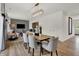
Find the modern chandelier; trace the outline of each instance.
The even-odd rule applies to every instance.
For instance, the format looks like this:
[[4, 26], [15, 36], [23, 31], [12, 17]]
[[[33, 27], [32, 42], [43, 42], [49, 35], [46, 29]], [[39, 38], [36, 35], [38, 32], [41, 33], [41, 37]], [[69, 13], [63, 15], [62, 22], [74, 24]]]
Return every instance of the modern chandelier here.
[[41, 8], [39, 3], [37, 3], [33, 6], [32, 11], [32, 17], [34, 17], [42, 15], [44, 12], [42, 8]]

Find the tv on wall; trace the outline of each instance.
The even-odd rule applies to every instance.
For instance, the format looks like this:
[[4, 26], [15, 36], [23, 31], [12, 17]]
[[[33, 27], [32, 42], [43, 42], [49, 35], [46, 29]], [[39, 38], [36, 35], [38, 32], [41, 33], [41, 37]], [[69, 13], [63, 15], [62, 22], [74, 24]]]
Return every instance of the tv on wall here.
[[17, 24], [17, 29], [25, 29], [25, 24]]

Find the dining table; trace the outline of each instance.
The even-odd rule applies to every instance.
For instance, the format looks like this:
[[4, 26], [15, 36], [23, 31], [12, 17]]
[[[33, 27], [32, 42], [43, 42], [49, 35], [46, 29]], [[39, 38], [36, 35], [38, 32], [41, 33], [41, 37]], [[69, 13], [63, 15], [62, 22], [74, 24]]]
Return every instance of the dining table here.
[[[42, 52], [43, 52], [42, 45], [42, 41], [48, 41], [49, 38], [50, 40], [50, 36], [48, 35], [41, 34], [37, 35], [34, 35], [34, 38], [39, 41], [40, 45], [40, 57]], [[26, 33], [29, 35], [33, 33], [31, 32]]]
[[50, 36], [42, 34], [39, 34], [39, 36], [34, 35], [36, 36], [34, 36], [36, 40], [38, 40], [40, 43], [40, 57], [42, 52], [43, 54], [42, 42], [43, 41], [49, 41], [47, 40], [51, 37]]

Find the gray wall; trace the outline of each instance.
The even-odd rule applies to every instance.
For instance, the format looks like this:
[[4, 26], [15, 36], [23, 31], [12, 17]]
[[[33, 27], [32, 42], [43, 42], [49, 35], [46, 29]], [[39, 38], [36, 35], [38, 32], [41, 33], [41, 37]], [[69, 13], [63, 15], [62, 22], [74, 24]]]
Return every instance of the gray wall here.
[[[27, 20], [23, 20], [15, 19], [11, 19], [11, 24], [14, 20], [16, 23], [16, 30], [15, 28], [16, 32], [21, 32], [23, 30], [28, 31], [29, 29], [29, 21]], [[17, 29], [17, 24], [25, 24], [25, 29]]]

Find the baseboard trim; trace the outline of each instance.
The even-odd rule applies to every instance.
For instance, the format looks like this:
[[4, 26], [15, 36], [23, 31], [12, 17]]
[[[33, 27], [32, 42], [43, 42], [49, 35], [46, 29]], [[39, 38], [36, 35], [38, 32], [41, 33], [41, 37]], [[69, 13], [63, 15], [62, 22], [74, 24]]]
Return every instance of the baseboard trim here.
[[64, 39], [59, 41], [63, 42], [70, 39], [75, 38], [75, 35], [71, 35], [67, 37]]

